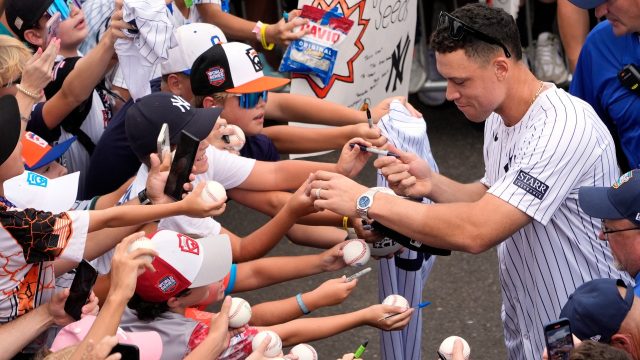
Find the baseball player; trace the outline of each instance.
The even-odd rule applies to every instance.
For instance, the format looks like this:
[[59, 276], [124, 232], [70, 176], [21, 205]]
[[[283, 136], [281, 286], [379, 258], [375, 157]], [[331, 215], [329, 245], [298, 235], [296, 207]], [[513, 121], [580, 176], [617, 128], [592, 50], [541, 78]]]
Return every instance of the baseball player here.
[[396, 193], [414, 197], [426, 196], [438, 204], [426, 205], [370, 190], [342, 176], [326, 172], [315, 172], [308, 187], [309, 194], [320, 195], [314, 202], [315, 207], [350, 216], [358, 215], [375, 220], [416, 240], [435, 247], [477, 253], [497, 246], [503, 303], [502, 314], [508, 359], [537, 359], [544, 346], [543, 324], [556, 320], [569, 295], [581, 284], [592, 279], [606, 277], [632, 279], [613, 268], [610, 250], [605, 242], [598, 241], [599, 221], [584, 213], [578, 206], [578, 190], [580, 186], [609, 186], [618, 174], [613, 141], [606, 128], [589, 105], [551, 84], [539, 81], [521, 60], [522, 56], [518, 30], [513, 18], [502, 10], [475, 3], [460, 8], [451, 13], [440, 13], [439, 25], [432, 38], [432, 46], [435, 50], [438, 70], [448, 81], [447, 96], [473, 122], [486, 121], [484, 145], [485, 175], [478, 183], [461, 184], [432, 171], [427, 164], [416, 156], [399, 150], [400, 158], [384, 157], [374, 162]]

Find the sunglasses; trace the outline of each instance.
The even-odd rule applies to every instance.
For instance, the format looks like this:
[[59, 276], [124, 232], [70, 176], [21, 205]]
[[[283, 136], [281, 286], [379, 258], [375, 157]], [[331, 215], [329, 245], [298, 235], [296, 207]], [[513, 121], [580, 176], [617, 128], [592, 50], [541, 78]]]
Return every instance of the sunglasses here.
[[239, 103], [241, 108], [246, 109], [252, 109], [256, 107], [262, 98], [266, 103], [268, 95], [268, 91], [265, 90], [260, 92], [240, 94], [231, 94], [238, 97], [239, 97]]
[[54, 0], [53, 2], [47, 10], [47, 12], [51, 17], [56, 13], [60, 13], [61, 19], [63, 21], [70, 17], [71, 13], [71, 10], [75, 7], [79, 9], [81, 8], [80, 0]]
[[486, 34], [468, 25], [459, 19], [446, 12], [441, 11], [439, 17], [439, 28], [448, 27], [450, 37], [455, 40], [459, 40], [466, 34], [464, 33], [471, 35], [477, 39], [486, 42], [486, 43], [498, 46], [502, 48], [507, 58], [512, 57], [508, 49], [504, 44], [504, 43], [492, 36]]
[[619, 229], [610, 229], [606, 227], [604, 219], [601, 219], [601, 224], [602, 232], [604, 235], [606, 240], [608, 241], [608, 234], [623, 232], [634, 230], [640, 230], [640, 228], [639, 227], [635, 227]]

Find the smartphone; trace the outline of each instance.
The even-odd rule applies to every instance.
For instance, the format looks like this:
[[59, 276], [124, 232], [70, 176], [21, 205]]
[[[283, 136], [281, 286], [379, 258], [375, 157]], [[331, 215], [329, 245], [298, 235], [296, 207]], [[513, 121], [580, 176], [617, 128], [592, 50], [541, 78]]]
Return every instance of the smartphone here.
[[370, 272], [373, 269], [370, 267], [368, 267], [358, 272], [353, 274], [350, 276], [346, 278], [345, 282], [349, 282], [358, 278]]
[[189, 182], [189, 177], [191, 173], [200, 142], [197, 138], [183, 130], [181, 134], [171, 166], [167, 181], [163, 192], [177, 201], [181, 200], [184, 192], [184, 184]]
[[139, 348], [136, 345], [119, 343], [114, 346], [109, 355], [117, 353], [121, 353], [121, 360], [139, 360], [140, 358]]
[[161, 128], [160, 132], [157, 139], [157, 151], [159, 158], [162, 163], [163, 160], [163, 153], [171, 153], [170, 142], [170, 136], [168, 124], [164, 123]]
[[569, 359], [570, 353], [574, 346], [573, 342], [572, 333], [570, 327], [570, 321], [566, 318], [562, 318], [544, 326], [544, 332], [548, 358], [550, 360], [564, 360]]
[[61, 21], [61, 17], [60, 13], [55, 13], [47, 22], [45, 25], [45, 40], [43, 49], [46, 49], [53, 38], [57, 36], [59, 25]]
[[75, 276], [70, 288], [70, 293], [65, 302], [64, 309], [66, 313], [76, 320], [80, 320], [82, 311], [82, 307], [86, 304], [91, 292], [92, 288], [96, 281], [98, 274], [97, 270], [88, 262], [83, 259], [75, 270]]

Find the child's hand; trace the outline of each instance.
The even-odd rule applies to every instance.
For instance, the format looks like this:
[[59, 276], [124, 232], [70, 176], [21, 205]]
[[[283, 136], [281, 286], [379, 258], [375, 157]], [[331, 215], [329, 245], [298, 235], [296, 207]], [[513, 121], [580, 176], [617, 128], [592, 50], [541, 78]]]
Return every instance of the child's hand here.
[[[264, 356], [264, 354], [271, 340], [271, 336], [267, 335], [260, 345], [245, 359], [248, 360], [268, 360], [273, 358]], [[297, 355], [289, 354], [283, 357], [286, 359], [292, 360], [296, 360], [298, 359]], [[278, 356], [282, 357], [283, 353], [281, 352]]]
[[151, 263], [152, 257], [157, 256], [157, 252], [151, 249], [145, 248], [139, 248], [131, 252], [128, 250], [130, 245], [137, 240], [145, 236], [145, 232], [137, 232], [125, 238], [115, 247], [114, 254], [111, 263], [111, 277], [109, 295], [113, 296], [118, 295], [128, 300], [134, 295], [138, 275], [146, 268], [151, 271], [155, 271]]
[[343, 147], [340, 156], [336, 165], [336, 171], [341, 174], [350, 178], [353, 178], [358, 175], [367, 162], [371, 155], [369, 152], [363, 151], [357, 146], [351, 147], [350, 144], [353, 143], [360, 144], [369, 147], [373, 145], [364, 139], [357, 137], [349, 140]]
[[[222, 150], [227, 151], [234, 154], [239, 155], [239, 151], [235, 150], [235, 146], [240, 146], [237, 136], [232, 136], [236, 134], [235, 127], [231, 126], [228, 126], [226, 119], [222, 118], [218, 118], [214, 127], [212, 131], [207, 138], [207, 142], [218, 149]], [[230, 142], [229, 144], [223, 140], [223, 136], [227, 136]]]
[[294, 28], [307, 24], [310, 20], [299, 17], [301, 10], [294, 10], [289, 13], [289, 21], [285, 22], [284, 18], [279, 21], [275, 24], [268, 25], [265, 32], [265, 37], [268, 43], [273, 43], [284, 46], [288, 46], [291, 41], [300, 38], [310, 31], [308, 29], [304, 30], [301, 29], [294, 33]]
[[[386, 331], [399, 330], [403, 328], [408, 324], [415, 309], [411, 308], [407, 309], [402, 307], [394, 306], [383, 304], [377, 304], [364, 309], [366, 311], [367, 323], [369, 325]], [[389, 315], [390, 314], [398, 314], [383, 320], [379, 320]]]
[[201, 194], [206, 184], [205, 182], [200, 182], [194, 190], [194, 191], [188, 194], [182, 201], [184, 208], [183, 214], [192, 217], [198, 217], [202, 218], [210, 216], [217, 216], [223, 213], [226, 207], [224, 199], [216, 201], [206, 201], [202, 199]]
[[216, 344], [224, 344], [223, 349], [228, 348], [231, 337], [229, 330], [229, 313], [231, 305], [231, 296], [226, 296], [224, 300], [221, 308], [219, 313], [213, 316], [210, 322], [209, 327], [209, 332], [207, 336], [214, 338]]
[[358, 123], [360, 124], [350, 125], [352, 132], [351, 130], [352, 137], [357, 137], [362, 138], [373, 146], [376, 147], [383, 147], [387, 142], [387, 138], [381, 135], [381, 130], [376, 126], [372, 127], [374, 128], [369, 128], [368, 123]]
[[298, 218], [311, 213], [319, 211], [313, 206], [313, 198], [304, 194], [307, 186], [307, 182], [304, 182], [289, 199], [286, 204], [286, 205], [295, 217]]
[[342, 242], [325, 251], [320, 254], [322, 271], [327, 272], [339, 270], [347, 266], [348, 265], [344, 262], [343, 253], [343, 248], [346, 244], [346, 242]]
[[320, 303], [322, 307], [331, 306], [340, 304], [347, 299], [357, 284], [357, 279], [346, 283], [346, 277], [343, 276], [339, 278], [327, 280], [318, 287], [309, 293]]

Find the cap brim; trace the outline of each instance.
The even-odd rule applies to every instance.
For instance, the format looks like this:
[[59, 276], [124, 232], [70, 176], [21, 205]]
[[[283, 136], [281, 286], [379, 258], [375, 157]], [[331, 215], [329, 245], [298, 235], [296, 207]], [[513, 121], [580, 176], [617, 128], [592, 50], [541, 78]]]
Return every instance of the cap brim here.
[[[21, 175], [10, 179], [4, 182], [4, 193], [7, 199], [13, 203], [19, 208], [31, 208], [58, 213], [68, 211], [73, 205], [76, 200], [80, 173], [76, 172], [54, 179], [48, 179], [44, 176], [28, 171], [24, 171]], [[47, 179], [45, 182], [38, 179]]]
[[8, 159], [15, 149], [16, 145], [20, 140], [21, 125], [19, 108], [16, 98], [10, 95], [7, 95], [0, 98], [0, 125], [2, 129], [0, 133], [0, 166]]
[[223, 109], [222, 107], [212, 107], [210, 108], [199, 108], [195, 109], [196, 114], [185, 126], [182, 130], [184, 130], [188, 132], [200, 141], [206, 139], [211, 132]]
[[234, 88], [226, 90], [227, 92], [232, 93], [252, 93], [275, 89], [283, 86], [289, 83], [291, 79], [264, 76]]
[[583, 211], [591, 217], [603, 219], [621, 219], [625, 218], [613, 205], [610, 200], [608, 194], [609, 187], [581, 187], [579, 190], [579, 204]]
[[30, 167], [25, 164], [25, 169], [30, 171], [36, 169], [40, 168], [60, 158], [70, 147], [77, 138], [74, 136], [60, 143], [55, 146], [40, 159], [37, 163]]
[[229, 237], [226, 233], [202, 238], [197, 240], [204, 254], [199, 272], [189, 287], [192, 288], [208, 285], [221, 280], [229, 273], [232, 263], [232, 251]]
[[608, 0], [569, 0], [572, 4], [580, 8], [587, 9], [591, 9], [596, 7], [606, 2]]

